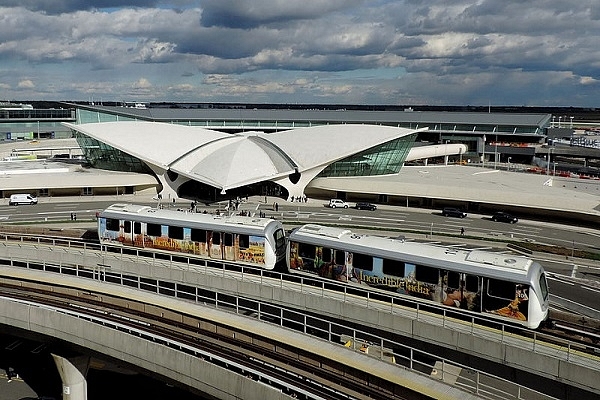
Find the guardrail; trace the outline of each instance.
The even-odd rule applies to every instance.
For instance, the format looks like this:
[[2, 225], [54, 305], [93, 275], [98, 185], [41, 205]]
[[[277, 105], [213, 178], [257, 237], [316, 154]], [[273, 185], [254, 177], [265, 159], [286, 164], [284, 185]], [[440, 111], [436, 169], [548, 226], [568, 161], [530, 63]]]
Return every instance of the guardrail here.
[[[181, 290], [176, 286], [168, 287], [159, 281], [151, 282], [147, 278], [126, 274], [109, 272], [99, 273], [77, 265], [67, 265], [37, 264], [29, 260], [12, 260], [10, 266], [32, 269], [104, 281], [155, 293], [238, 314], [299, 331], [305, 334], [356, 350], [357, 356], [368, 356], [375, 357], [385, 362], [392, 363], [417, 373], [448, 382], [453, 382], [458, 387], [487, 399], [554, 399], [554, 398], [515, 383], [443, 358], [435, 354], [420, 350], [399, 342], [381, 337], [365, 331], [293, 310], [256, 300], [251, 300], [216, 292], [208, 294], [203, 290], [192, 293], [188, 290]], [[89, 319], [88, 314], [82, 318]]]
[[[514, 343], [515, 336], [510, 326], [478, 316], [471, 315], [465, 316], [434, 305], [426, 305], [386, 292], [352, 286], [333, 281], [325, 281], [318, 278], [267, 271], [239, 264], [198, 258], [150, 249], [133, 249], [116, 246], [108, 246], [61, 238], [38, 237], [26, 235], [0, 235], [0, 244], [7, 246], [32, 247], [41, 250], [50, 248], [50, 251], [76, 251], [83, 256], [91, 257], [92, 261], [78, 265], [49, 263], [29, 258], [15, 258], [0, 260], [5, 265], [28, 268], [99, 280], [179, 298], [226, 308], [246, 315], [255, 313], [259, 319], [284, 324], [301, 324], [306, 334], [327, 335], [328, 339], [344, 336], [350, 339], [353, 347], [370, 344], [381, 349], [393, 348], [403, 349], [402, 354], [414, 351], [403, 348], [403, 344], [373, 335], [361, 330], [344, 331], [345, 327], [332, 324], [323, 329], [324, 320], [319, 320], [304, 314], [297, 315], [282, 306], [276, 312], [271, 311], [273, 306], [258, 300], [241, 299], [235, 295], [236, 303], [230, 302], [231, 294], [212, 292], [211, 296], [199, 295], [207, 289], [195, 288], [193, 293], [178, 288], [178, 282], [167, 282], [145, 277], [111, 271], [109, 266], [116, 261], [132, 260], [156, 267], [191, 270], [208, 275], [215, 275], [263, 285], [276, 286], [286, 290], [294, 290], [310, 296], [319, 296], [330, 299], [335, 295], [335, 299], [356, 305], [357, 301], [366, 308], [376, 309], [430, 323], [434, 323], [457, 330], [466, 331], [473, 335], [485, 335], [488, 339], [491, 331], [477, 332], [481, 322], [493, 323], [500, 328], [494, 334], [499, 342]], [[552, 356], [572, 362], [578, 359], [583, 345], [565, 340], [553, 350]], [[532, 338], [522, 343], [527, 345], [529, 350], [536, 352], [543, 348], [551, 336], [531, 330]], [[442, 366], [447, 365], [448, 371], [438, 368], [437, 371], [443, 375], [464, 367], [438, 357]], [[411, 357], [403, 363], [419, 366], [419, 360]], [[258, 305], [254, 307], [246, 306], [248, 302]], [[423, 354], [429, 358], [433, 355]], [[382, 356], [387, 353], [381, 351]]]
[[[156, 249], [141, 249], [95, 243], [61, 237], [48, 237], [25, 234], [12, 234], [0, 233], [0, 243], [17, 242], [25, 245], [50, 246], [55, 251], [61, 249], [78, 249], [82, 256], [96, 256], [93, 271], [100, 278], [107, 272], [112, 261], [133, 261], [154, 267], [192, 270], [199, 273], [235, 278], [241, 281], [273, 286], [288, 290], [293, 290], [307, 295], [331, 298], [332, 293], [337, 293], [336, 300], [357, 304], [357, 299], [362, 299], [364, 307], [388, 311], [391, 315], [398, 314], [411, 317], [418, 321], [430, 322], [435, 317], [444, 328], [460, 320], [460, 325], [452, 328], [478, 335], [477, 327], [488, 326], [497, 327], [498, 339], [501, 343], [514, 342], [515, 329], [528, 332], [531, 337], [531, 350], [535, 350], [540, 343], [546, 343], [551, 339], [556, 347], [556, 338], [541, 332], [520, 327], [465, 310], [456, 311], [434, 304], [424, 304], [417, 300], [387, 291], [348, 284], [313, 276], [284, 273], [266, 270], [234, 262], [194, 257], [184, 253], [178, 254]], [[581, 351], [583, 346], [579, 342], [562, 339], [557, 357], [570, 361], [573, 355]], [[80, 274], [89, 274], [90, 269], [83, 266], [75, 266]], [[130, 282], [130, 286], [140, 288], [141, 283]], [[51, 269], [57, 269], [52, 266], [47, 267]], [[487, 330], [484, 335], [489, 335]]]

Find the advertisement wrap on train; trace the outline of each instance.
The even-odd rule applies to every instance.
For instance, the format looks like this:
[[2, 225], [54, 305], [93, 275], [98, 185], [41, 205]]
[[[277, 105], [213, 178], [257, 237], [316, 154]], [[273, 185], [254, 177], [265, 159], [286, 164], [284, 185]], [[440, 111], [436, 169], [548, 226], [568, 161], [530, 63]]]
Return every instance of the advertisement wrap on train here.
[[317, 276], [353, 285], [367, 286], [428, 303], [442, 305], [464, 312], [482, 314], [536, 329], [548, 316], [549, 296], [545, 272], [540, 264], [526, 257], [481, 250], [460, 249], [434, 244], [405, 241], [404, 239], [353, 233], [349, 229], [309, 224], [294, 228], [286, 238], [282, 223], [274, 219], [234, 215], [226, 216], [157, 209], [146, 206], [123, 204], [114, 204], [98, 215], [98, 233], [101, 243], [185, 253], [203, 258], [243, 263], [252, 267], [310, 276]]

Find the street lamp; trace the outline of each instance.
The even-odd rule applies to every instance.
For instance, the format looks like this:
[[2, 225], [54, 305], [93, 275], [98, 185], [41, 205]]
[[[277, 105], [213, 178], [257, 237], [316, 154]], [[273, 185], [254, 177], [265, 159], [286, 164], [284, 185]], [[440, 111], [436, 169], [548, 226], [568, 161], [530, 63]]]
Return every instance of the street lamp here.
[[558, 128], [561, 128], [561, 118], [563, 117], [559, 116], [558, 119]]
[[485, 165], [485, 150], [486, 140], [486, 136], [484, 133], [483, 138], [483, 142], [482, 159], [482, 166], [484, 169]]
[[495, 170], [497, 166], [498, 156], [497, 147], [498, 139], [496, 134], [496, 137], [494, 151], [494, 168]]
[[550, 175], [549, 174], [551, 159], [551, 151], [555, 150], [550, 146], [548, 146], [548, 150], [547, 167], [547, 171], [546, 175]]

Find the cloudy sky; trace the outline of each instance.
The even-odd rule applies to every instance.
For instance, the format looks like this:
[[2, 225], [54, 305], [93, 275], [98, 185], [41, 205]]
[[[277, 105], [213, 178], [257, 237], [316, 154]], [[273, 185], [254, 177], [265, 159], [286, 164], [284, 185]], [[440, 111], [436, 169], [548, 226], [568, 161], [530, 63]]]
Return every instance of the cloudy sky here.
[[596, 0], [483, 0], [475, 1], [451, 0], [137, 0], [0, 0], [0, 100], [58, 100], [295, 103], [560, 106], [600, 107], [600, 2]]

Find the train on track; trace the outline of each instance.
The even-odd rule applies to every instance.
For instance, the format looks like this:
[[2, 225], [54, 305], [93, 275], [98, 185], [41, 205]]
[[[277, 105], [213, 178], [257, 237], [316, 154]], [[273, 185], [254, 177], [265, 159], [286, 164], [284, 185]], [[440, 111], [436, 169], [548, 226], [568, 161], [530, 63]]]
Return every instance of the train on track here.
[[510, 254], [478, 250], [459, 249], [440, 245], [407, 241], [403, 239], [354, 233], [348, 229], [309, 224], [296, 228], [287, 237], [282, 223], [273, 219], [234, 215], [226, 216], [158, 209], [147, 206], [127, 204], [114, 204], [98, 214], [98, 236], [101, 244], [118, 244], [129, 247], [160, 249], [212, 259], [244, 263], [251, 266], [290, 273], [315, 275], [354, 285], [364, 285], [397, 293], [432, 304], [441, 304], [462, 312], [479, 314], [536, 329], [549, 316], [549, 294], [545, 272], [541, 265], [529, 258]]

